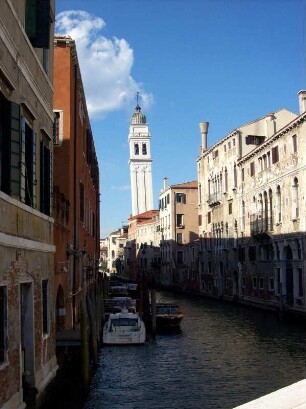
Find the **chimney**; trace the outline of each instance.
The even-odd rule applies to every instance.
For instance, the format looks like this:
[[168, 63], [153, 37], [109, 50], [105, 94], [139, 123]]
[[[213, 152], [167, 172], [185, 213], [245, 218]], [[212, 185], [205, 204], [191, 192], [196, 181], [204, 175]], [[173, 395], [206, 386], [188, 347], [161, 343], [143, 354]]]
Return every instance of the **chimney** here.
[[301, 114], [305, 112], [306, 112], [306, 91], [304, 90], [302, 90], [298, 92], [299, 100], [299, 113]]
[[200, 122], [199, 125], [200, 126], [201, 138], [202, 152], [204, 152], [207, 148], [207, 137], [209, 122]]
[[163, 182], [163, 189], [164, 191], [168, 189], [168, 178], [166, 177], [164, 177]]
[[268, 138], [275, 134], [276, 130], [275, 116], [274, 113], [271, 113], [267, 115], [266, 120], [266, 134], [267, 138]]

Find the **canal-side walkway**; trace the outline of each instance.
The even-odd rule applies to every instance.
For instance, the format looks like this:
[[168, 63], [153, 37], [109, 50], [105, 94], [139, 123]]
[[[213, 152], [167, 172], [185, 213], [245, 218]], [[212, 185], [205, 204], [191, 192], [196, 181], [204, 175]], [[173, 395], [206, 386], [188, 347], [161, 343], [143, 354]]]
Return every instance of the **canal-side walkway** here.
[[233, 409], [306, 409], [306, 378], [289, 386], [276, 391], [266, 395], [260, 398], [239, 406]]

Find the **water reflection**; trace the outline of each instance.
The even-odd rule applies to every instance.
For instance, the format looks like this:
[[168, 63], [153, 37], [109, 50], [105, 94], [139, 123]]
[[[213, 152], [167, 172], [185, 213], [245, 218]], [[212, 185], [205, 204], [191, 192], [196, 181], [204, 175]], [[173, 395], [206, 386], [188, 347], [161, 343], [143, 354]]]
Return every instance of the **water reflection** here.
[[150, 339], [143, 347], [112, 347], [102, 348], [100, 355], [100, 366], [94, 377], [89, 398], [85, 405], [85, 409], [104, 408], [116, 409], [121, 408], [129, 409], [202, 408], [208, 409], [230, 408], [297, 381], [305, 377], [306, 373], [305, 368], [306, 349], [305, 345], [306, 331], [301, 325], [284, 323], [269, 313], [232, 306], [201, 298], [193, 298], [167, 293], [160, 293], [163, 302], [177, 302], [185, 315], [181, 325], [181, 331], [174, 333], [164, 332], [158, 333], [155, 340]]

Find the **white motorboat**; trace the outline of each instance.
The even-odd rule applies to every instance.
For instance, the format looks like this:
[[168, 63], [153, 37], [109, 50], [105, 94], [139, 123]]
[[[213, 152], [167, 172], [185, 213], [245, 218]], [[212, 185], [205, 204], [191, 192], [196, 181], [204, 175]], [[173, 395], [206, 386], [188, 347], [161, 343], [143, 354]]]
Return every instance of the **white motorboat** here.
[[128, 312], [128, 310], [124, 308], [121, 312], [113, 313], [109, 315], [109, 319], [105, 324], [103, 330], [103, 343], [110, 345], [139, 345], [145, 343], [146, 335], [146, 331], [144, 323], [137, 312]]

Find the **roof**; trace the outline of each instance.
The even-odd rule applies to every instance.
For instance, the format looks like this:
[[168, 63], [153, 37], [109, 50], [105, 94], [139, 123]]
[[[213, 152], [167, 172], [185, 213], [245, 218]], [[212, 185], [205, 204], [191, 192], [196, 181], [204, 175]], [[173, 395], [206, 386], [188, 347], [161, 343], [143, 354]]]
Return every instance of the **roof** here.
[[195, 181], [186, 182], [179, 184], [171, 185], [170, 188], [198, 188], [198, 182], [197, 180]]
[[153, 218], [154, 217], [159, 214], [159, 210], [151, 210], [144, 212], [140, 214], [133, 216], [132, 215], [129, 219], [129, 221], [135, 220], [144, 219], [148, 220]]

